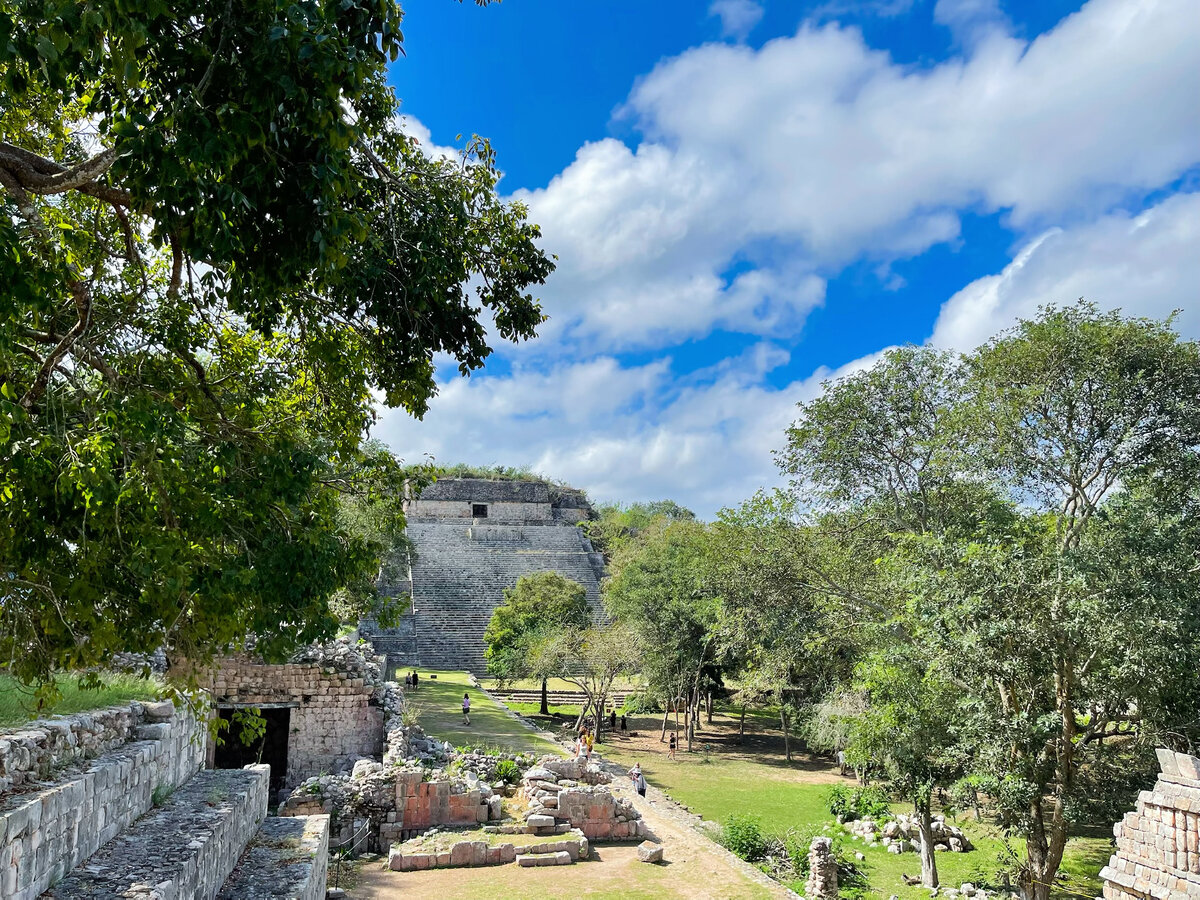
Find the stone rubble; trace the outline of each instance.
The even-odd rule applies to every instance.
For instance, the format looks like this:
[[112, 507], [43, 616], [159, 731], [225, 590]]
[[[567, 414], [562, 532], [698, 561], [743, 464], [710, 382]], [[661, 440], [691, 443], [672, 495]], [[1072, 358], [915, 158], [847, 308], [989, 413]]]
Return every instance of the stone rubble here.
[[[900, 814], [883, 824], [867, 818], [844, 823], [843, 827], [854, 836], [863, 840], [869, 845], [880, 843], [893, 853], [917, 852], [921, 842], [920, 830], [915, 816]], [[931, 826], [935, 851], [966, 852], [973, 850], [974, 846], [960, 828], [946, 822], [944, 815], [936, 815], [932, 817]]]

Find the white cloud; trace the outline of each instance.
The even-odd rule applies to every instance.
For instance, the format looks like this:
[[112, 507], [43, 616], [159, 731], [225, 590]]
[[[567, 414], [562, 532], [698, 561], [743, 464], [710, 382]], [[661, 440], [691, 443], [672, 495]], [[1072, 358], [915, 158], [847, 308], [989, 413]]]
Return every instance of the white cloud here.
[[764, 14], [763, 6], [753, 0], [713, 0], [709, 7], [709, 15], [719, 17], [723, 35], [740, 40], [745, 39]]
[[1000, 8], [998, 0], [937, 0], [933, 15], [934, 21], [949, 28], [959, 42], [964, 45], [972, 45], [980, 41], [994, 30], [1007, 28], [1008, 22]]
[[[572, 164], [543, 189], [519, 192], [560, 263], [542, 295], [552, 319], [528, 348], [504, 351], [513, 372], [462, 380], [447, 374], [424, 422], [385, 411], [377, 433], [408, 459], [431, 453], [442, 462], [525, 464], [588, 489], [596, 499], [676, 499], [707, 515], [777, 480], [771, 457], [798, 402], [816, 395], [824, 370], [779, 389], [768, 376], [788, 358], [780, 346], [799, 333], [810, 310], [824, 302], [825, 281], [851, 260], [869, 258], [884, 288], [899, 286], [889, 263], [959, 237], [959, 213], [1005, 210], [1024, 243], [1004, 271], [973, 281], [945, 303], [931, 339], [938, 345], [969, 349], [1044, 303], [1068, 303], [1081, 296], [1132, 314], [1162, 316], [1183, 305], [1183, 333], [1200, 339], [1200, 193], [1172, 196], [1143, 213], [1122, 212], [1200, 162], [1200, 109], [1184, 86], [1200, 83], [1200, 21], [1190, 0], [1095, 0], [1030, 43], [1005, 34], [991, 4], [940, 0], [938, 16], [957, 33], [964, 55], [931, 66], [903, 66], [866, 45], [856, 29], [808, 26], [760, 48], [711, 43], [663, 63], [635, 87], [623, 112], [639, 122], [646, 139], [634, 150], [611, 138], [583, 146]], [[760, 336], [750, 351], [680, 379], [667, 358], [624, 366], [614, 355], [626, 350], [667, 348], [716, 329]], [[876, 353], [842, 369], [871, 364]]]
[[1021, 319], [1035, 316], [1040, 305], [1067, 305], [1082, 297], [1108, 309], [1119, 308], [1131, 315], [1164, 318], [1178, 308], [1182, 311], [1176, 325], [1187, 338], [1200, 338], [1200, 193], [1176, 195], [1137, 215], [1115, 212], [1087, 225], [1047, 231], [1025, 246], [1001, 273], [978, 279], [957, 292], [941, 309], [932, 339], [936, 345], [969, 350]]
[[[927, 67], [902, 66], [867, 46], [856, 29], [810, 25], [760, 48], [710, 43], [661, 64], [635, 87], [621, 114], [635, 118], [647, 139], [634, 150], [611, 138], [581, 147], [576, 160], [544, 189], [519, 192], [561, 262], [544, 293], [553, 322], [534, 352], [553, 353], [567, 340], [589, 347], [663, 346], [722, 327], [753, 334], [794, 335], [823, 294], [822, 280], [853, 259], [867, 257], [884, 264], [957, 237], [959, 212], [1007, 210], [1013, 226], [1027, 230], [1084, 220], [1167, 183], [1200, 160], [1200, 107], [1181, 86], [1200, 83], [1200, 21], [1190, 0], [1094, 0], [1030, 43], [991, 27], [961, 56]], [[761, 270], [775, 291], [754, 304], [725, 274], [737, 263]], [[943, 1], [941, 16], [964, 23], [994, 22], [994, 6]]]

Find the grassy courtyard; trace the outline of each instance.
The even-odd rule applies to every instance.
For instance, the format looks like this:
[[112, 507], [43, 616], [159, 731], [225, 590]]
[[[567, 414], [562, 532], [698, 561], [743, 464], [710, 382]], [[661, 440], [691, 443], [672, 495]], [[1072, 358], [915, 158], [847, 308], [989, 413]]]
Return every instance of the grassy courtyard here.
[[[498, 747], [517, 752], [547, 753], [558, 751], [555, 744], [533, 733], [511, 717], [508, 710], [471, 685], [465, 672], [418, 670], [418, 688], [406, 696], [420, 710], [419, 723], [428, 734], [458, 746], [467, 744], [480, 747]], [[464, 691], [471, 696], [471, 725], [467, 726], [462, 723], [461, 706]]]
[[127, 703], [132, 700], [156, 699], [162, 688], [161, 682], [153, 678], [148, 679], [125, 673], [110, 673], [103, 676], [103, 685], [95, 689], [82, 689], [78, 675], [60, 675], [56, 683], [63, 698], [51, 708], [37, 711], [33, 688], [22, 685], [10, 676], [0, 674], [0, 728], [11, 728], [40, 717], [63, 715]]
[[[807, 832], [834, 823], [825, 802], [832, 783], [853, 784], [853, 779], [840, 777], [831, 762], [794, 751], [792, 763], [784, 757], [782, 736], [769, 715], [749, 717], [744, 745], [736, 745], [737, 717], [718, 711], [712, 724], [699, 733], [695, 753], [679, 752], [676, 761], [666, 758], [666, 745], [658, 742], [660, 719], [646, 716], [630, 717], [630, 726], [637, 736], [614, 736], [600, 748], [606, 757], [625, 765], [640, 762], [649, 782], [706, 819], [720, 823], [736, 813], [758, 816], [766, 833], [784, 835], [790, 828]], [[938, 853], [937, 860], [943, 885], [956, 887], [964, 881], [988, 883], [1011, 847], [995, 828], [968, 815], [952, 820], [969, 835], [977, 849], [968, 853]], [[928, 900], [928, 889], [904, 885], [900, 874], [919, 875], [919, 857], [915, 854], [888, 854], [881, 844], [873, 848], [846, 835], [849, 849], [865, 854], [863, 863], [870, 885], [868, 897], [885, 899], [894, 893], [903, 900]], [[1057, 894], [1062, 899], [1098, 896], [1102, 888], [1097, 874], [1108, 859], [1112, 844], [1108, 836], [1073, 836], [1068, 845]], [[896, 811], [910, 812], [904, 804], [896, 804]], [[1022, 845], [1014, 841], [1011, 848], [1023, 853]]]

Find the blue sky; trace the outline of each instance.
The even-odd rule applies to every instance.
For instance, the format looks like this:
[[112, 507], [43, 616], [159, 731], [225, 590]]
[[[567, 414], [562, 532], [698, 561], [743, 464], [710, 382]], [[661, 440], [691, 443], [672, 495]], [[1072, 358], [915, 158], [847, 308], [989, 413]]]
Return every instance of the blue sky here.
[[706, 516], [777, 480], [770, 457], [798, 403], [818, 394], [821, 381], [865, 365], [890, 345], [927, 342], [967, 350], [1044, 304], [1087, 296], [1102, 305], [1159, 317], [1182, 307], [1181, 331], [1200, 338], [1200, 102], [1200, 17], [1193, 0], [1039, 0], [828, 0], [811, 3], [745, 0], [615, 0], [601, 5], [551, 0], [508, 0], [484, 9], [451, 0], [411, 0], [405, 20], [406, 54], [391, 70], [408, 127], [434, 151], [474, 132], [491, 138], [504, 171], [501, 192], [528, 205], [560, 267], [541, 293], [551, 320], [534, 343], [502, 346], [484, 372], [462, 380], [445, 366], [440, 394], [421, 423], [388, 410], [375, 431], [407, 459], [524, 465], [584, 487], [599, 500], [677, 499]]

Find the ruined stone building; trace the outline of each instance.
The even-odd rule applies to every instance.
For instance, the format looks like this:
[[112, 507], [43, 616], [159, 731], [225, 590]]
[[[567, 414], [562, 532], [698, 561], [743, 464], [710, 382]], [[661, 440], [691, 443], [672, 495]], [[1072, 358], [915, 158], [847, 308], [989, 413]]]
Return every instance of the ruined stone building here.
[[361, 630], [373, 643], [377, 653], [387, 655], [390, 668], [409, 666], [468, 670], [482, 675], [485, 671], [483, 635], [493, 610], [503, 599], [503, 589], [514, 586], [522, 575], [544, 571], [555, 571], [584, 585], [590, 601], [598, 607], [603, 561], [578, 525], [592, 515], [583, 493], [535, 481], [504, 481], [466, 478], [440, 480], [426, 487], [419, 496], [406, 504], [408, 537], [416, 549], [401, 578], [383, 587], [395, 596], [411, 591], [413, 601], [399, 628], [387, 630], [365, 621]]

